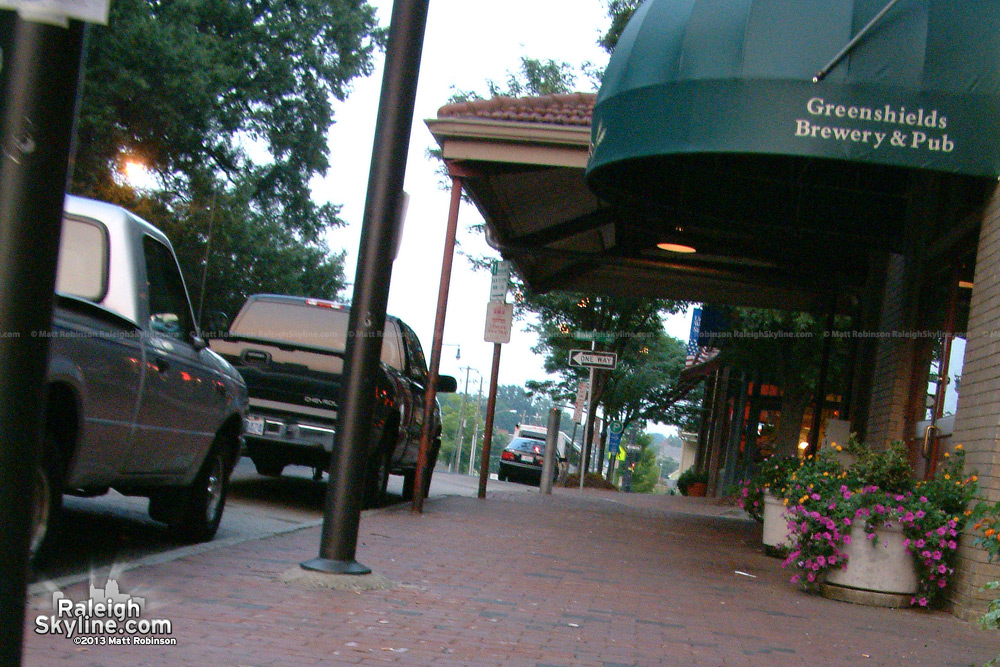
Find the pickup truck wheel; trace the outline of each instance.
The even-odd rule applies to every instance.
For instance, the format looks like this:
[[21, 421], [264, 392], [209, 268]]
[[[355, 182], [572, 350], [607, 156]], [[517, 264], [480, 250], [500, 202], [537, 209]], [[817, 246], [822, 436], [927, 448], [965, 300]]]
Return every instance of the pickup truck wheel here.
[[178, 491], [183, 497], [174, 499], [184, 503], [179, 519], [170, 523], [171, 530], [177, 539], [184, 542], [201, 542], [211, 540], [217, 531], [223, 514], [228, 488], [230, 469], [228, 465], [225, 449], [216, 444], [206, 459], [192, 486]]
[[32, 494], [31, 536], [29, 555], [31, 562], [42, 562], [51, 549], [61, 509], [62, 497], [62, 474], [58, 447], [52, 434], [47, 432], [41, 459], [35, 471]]

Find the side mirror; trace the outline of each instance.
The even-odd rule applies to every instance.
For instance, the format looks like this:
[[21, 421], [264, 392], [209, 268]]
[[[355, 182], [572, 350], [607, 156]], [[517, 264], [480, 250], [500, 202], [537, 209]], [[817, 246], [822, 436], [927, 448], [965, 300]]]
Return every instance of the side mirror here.
[[216, 338], [221, 338], [225, 336], [228, 330], [229, 320], [228, 316], [225, 312], [214, 310], [205, 313], [199, 327], [204, 337], [209, 339]]
[[458, 385], [457, 379], [455, 377], [447, 375], [439, 375], [437, 383], [437, 391], [441, 393], [453, 393], [457, 391]]

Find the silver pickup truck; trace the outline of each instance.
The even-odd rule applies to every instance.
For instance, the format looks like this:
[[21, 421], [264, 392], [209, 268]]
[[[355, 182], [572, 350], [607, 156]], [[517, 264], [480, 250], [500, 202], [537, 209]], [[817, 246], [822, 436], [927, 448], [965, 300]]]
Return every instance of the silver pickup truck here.
[[57, 274], [57, 300], [51, 332], [35, 332], [50, 337], [43, 454], [36, 476], [33, 510], [32, 556], [36, 558], [51, 546], [63, 493], [85, 496], [101, 495], [112, 488], [124, 494], [150, 497], [150, 517], [168, 524], [179, 539], [199, 542], [213, 538], [222, 516], [230, 473], [240, 453], [247, 392], [241, 377], [228, 363], [208, 348], [197, 332], [185, 285], [170, 243], [162, 232], [118, 206], [70, 196], [66, 198]]

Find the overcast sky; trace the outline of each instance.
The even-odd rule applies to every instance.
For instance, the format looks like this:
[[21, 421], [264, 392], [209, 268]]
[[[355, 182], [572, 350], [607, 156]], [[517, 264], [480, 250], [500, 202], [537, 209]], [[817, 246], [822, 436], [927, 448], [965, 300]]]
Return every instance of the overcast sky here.
[[[595, 43], [609, 22], [603, 0], [507, 0], [501, 3], [476, 0], [431, 0], [420, 73], [405, 185], [410, 198], [399, 256], [394, 264], [388, 310], [415, 329], [429, 358], [450, 194], [439, 189], [435, 163], [425, 157], [426, 149], [437, 146], [423, 121], [434, 117], [452, 93], [451, 87], [484, 92], [486, 79], [504, 81], [507, 71], [518, 68], [521, 56], [565, 61], [577, 65], [588, 61], [604, 67], [608, 57]], [[314, 197], [343, 205], [341, 216], [348, 226], [331, 232], [328, 237], [332, 250], [347, 249], [347, 281], [354, 280], [382, 74], [381, 57], [373, 77], [356, 82], [350, 98], [335, 107], [336, 124], [329, 134], [332, 168], [326, 178], [315, 183]], [[472, 271], [464, 257], [455, 256], [444, 340], [441, 372], [458, 376], [463, 386], [468, 365], [482, 373], [486, 393], [494, 346], [483, 341], [486, 305], [489, 297], [489, 275]], [[503, 346], [499, 383], [522, 385], [529, 379], [543, 379], [542, 358], [529, 352], [536, 340], [516, 323], [510, 344]], [[462, 205], [458, 236], [461, 249], [474, 256], [496, 253], [486, 245], [481, 235], [470, 232], [467, 227], [483, 222], [473, 205]], [[669, 334], [687, 340], [690, 318], [677, 317], [668, 324]], [[368, 0], [378, 10], [380, 23], [388, 26], [392, 9], [392, 0]], [[478, 374], [470, 370], [470, 391], [478, 390]], [[577, 82], [579, 90], [590, 91], [590, 82], [582, 78]], [[461, 361], [455, 359], [456, 344], [461, 344]]]

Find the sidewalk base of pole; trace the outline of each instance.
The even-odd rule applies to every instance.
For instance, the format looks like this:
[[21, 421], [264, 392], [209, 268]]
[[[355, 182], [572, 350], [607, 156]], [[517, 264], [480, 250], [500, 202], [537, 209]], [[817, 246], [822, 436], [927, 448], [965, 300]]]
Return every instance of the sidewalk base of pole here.
[[362, 575], [369, 574], [373, 571], [366, 566], [353, 560], [347, 561], [322, 558], [316, 558], [299, 564], [301, 568], [310, 571], [334, 574]]

